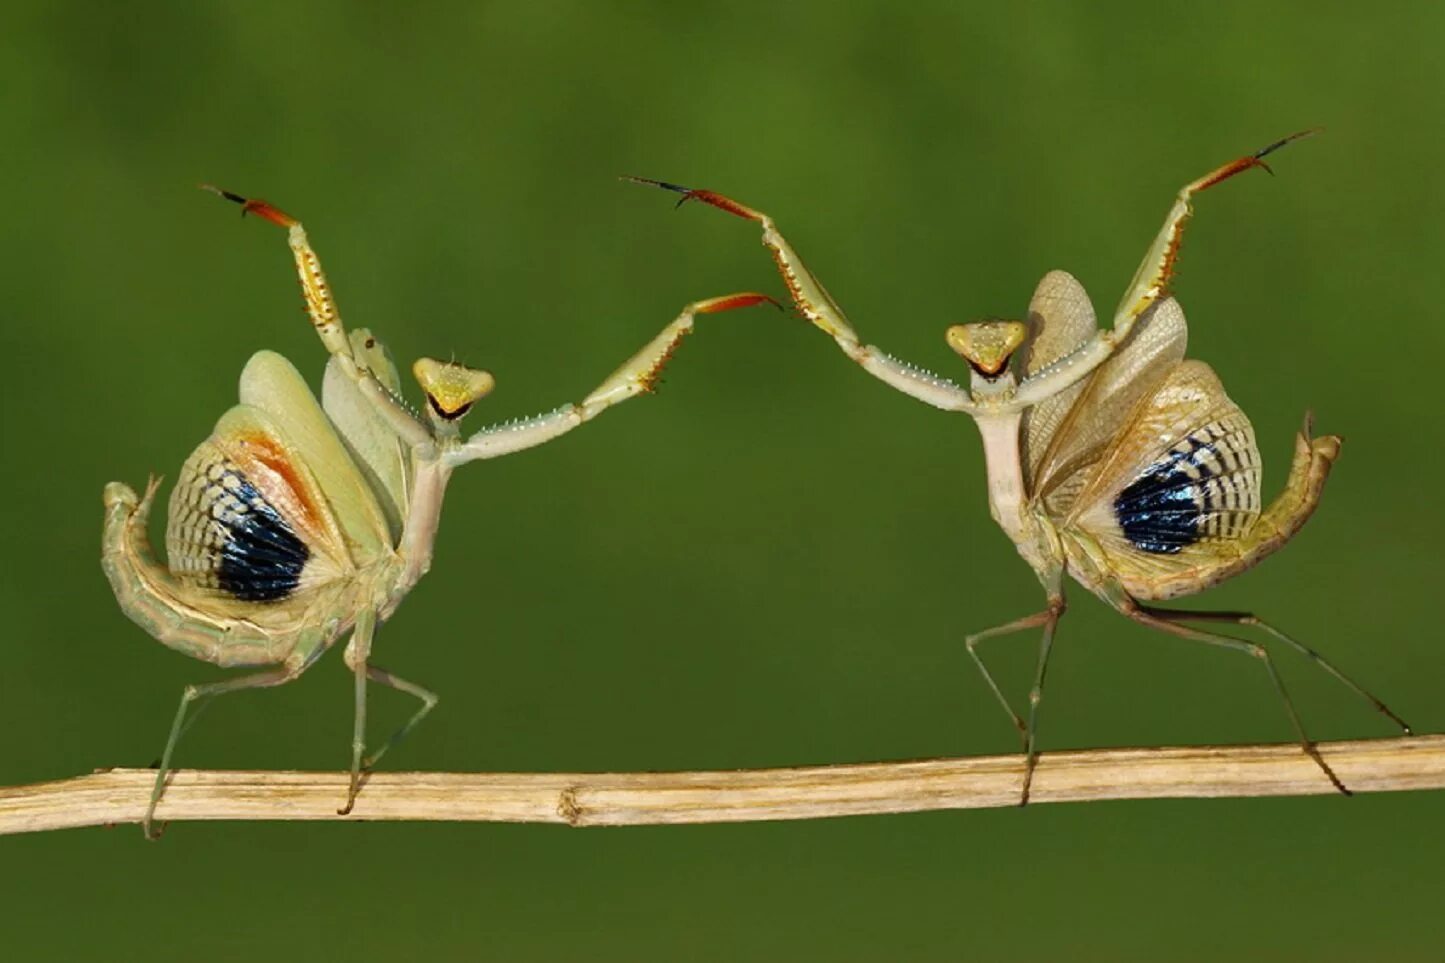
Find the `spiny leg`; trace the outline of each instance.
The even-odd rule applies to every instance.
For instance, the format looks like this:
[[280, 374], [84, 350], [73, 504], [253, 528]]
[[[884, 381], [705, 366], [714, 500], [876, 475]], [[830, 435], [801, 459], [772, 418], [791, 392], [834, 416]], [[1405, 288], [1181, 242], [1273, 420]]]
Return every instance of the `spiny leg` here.
[[681, 313], [656, 336], [608, 377], [580, 403], [566, 405], [531, 419], [488, 427], [469, 437], [466, 443], [449, 456], [459, 463], [502, 456], [550, 441], [590, 420], [609, 408], [638, 395], [654, 391], [664, 369], [680, 343], [693, 329], [696, 315], [711, 314], [767, 303], [779, 306], [770, 296], [752, 292], [743, 292], [693, 302], [685, 306]]
[[628, 175], [624, 180], [681, 194], [678, 206], [688, 201], [698, 201], [763, 225], [762, 242], [770, 251], [798, 312], [810, 322], [830, 336], [845, 354], [871, 374], [893, 387], [926, 403], [945, 410], [969, 411], [974, 406], [967, 391], [945, 379], [895, 358], [874, 345], [864, 345], [838, 305], [804, 263], [770, 216], [714, 191], [688, 188], [668, 182]]
[[188, 727], [185, 723], [188, 707], [200, 699], [204, 704], [221, 694], [253, 688], [273, 687], [293, 680], [305, 669], [304, 661], [250, 675], [214, 683], [187, 686], [184, 690], [159, 765], [148, 807], [142, 822], [144, 832], [147, 838], [156, 839], [160, 834], [153, 831], [152, 820], [158, 803], [164, 791], [175, 747], [180, 737]]
[[203, 189], [242, 206], [242, 215], [252, 213], [274, 224], [288, 229], [289, 244], [293, 253], [307, 313], [328, 352], [355, 361], [352, 348], [317, 255], [309, 243], [305, 230], [299, 221], [264, 200], [248, 198], [210, 185], [201, 185]]
[[760, 224], [763, 228], [763, 243], [770, 251], [799, 312], [812, 323], [842, 343], [858, 344], [858, 338], [839, 307], [804, 264], [798, 254], [777, 229], [772, 217], [714, 191], [689, 188], [663, 181], [626, 175], [623, 180], [642, 185], [651, 186], [681, 194], [678, 206], [690, 201], [698, 201]]
[[1290, 646], [1313, 661], [1397, 725], [1405, 735], [1413, 735], [1413, 730], [1407, 723], [1379, 699], [1335, 666], [1315, 649], [1290, 636], [1250, 612], [1169, 610], [1150, 608], [1151, 613], [1168, 618], [1181, 620], [1220, 621], [1256, 627]]
[[1301, 720], [1267, 649], [1255, 643], [1222, 634], [1191, 628], [1179, 623], [1179, 619], [1195, 617], [1193, 613], [1183, 613], [1162, 609], [1152, 609], [1127, 600], [1116, 605], [1122, 613], [1136, 621], [1176, 636], [1242, 652], [1262, 661], [1276, 690], [1280, 696], [1303, 749], [1342, 794], [1353, 795], [1326, 762], [1306, 733]]
[[1181, 188], [1162, 228], [1149, 248], [1116, 311], [1114, 322], [1116, 340], [1122, 341], [1135, 321], [1156, 302], [1168, 294], [1186, 224], [1193, 213], [1191, 201], [1194, 195], [1254, 167], [1273, 173], [1263, 158], [1289, 144], [1317, 133], [1319, 129], [1309, 129], [1283, 138], [1251, 154], [1226, 163]]
[[242, 215], [253, 213], [274, 224], [286, 228], [308, 316], [328, 352], [336, 358], [377, 413], [400, 437], [405, 445], [415, 446], [430, 443], [431, 435], [398, 399], [395, 371], [383, 348], [365, 331], [346, 332], [317, 255], [310, 244], [303, 226], [293, 217], [266, 201], [248, 198], [210, 185], [201, 185], [203, 189], [242, 206]]

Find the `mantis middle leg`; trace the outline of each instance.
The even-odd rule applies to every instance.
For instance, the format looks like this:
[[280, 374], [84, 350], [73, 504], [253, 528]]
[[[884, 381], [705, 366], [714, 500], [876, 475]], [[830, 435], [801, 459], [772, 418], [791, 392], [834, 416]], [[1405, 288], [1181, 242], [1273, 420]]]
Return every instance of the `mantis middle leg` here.
[[[439, 700], [436, 694], [369, 663], [370, 650], [376, 627], [376, 613], [368, 610], [357, 617], [351, 639], [344, 653], [344, 662], [353, 670], [355, 707], [349, 787], [346, 803], [338, 811], [339, 815], [350, 814], [361, 786], [362, 778], [388, 750], [397, 744], [432, 710]], [[421, 699], [422, 706], [371, 755], [365, 755], [365, 735], [367, 708], [367, 681], [378, 682]]]
[[[1067, 607], [1061, 584], [1061, 572], [1045, 579], [1049, 605], [1045, 610], [966, 636], [965, 642], [968, 653], [982, 674], [991, 691], [1021, 734], [1025, 758], [1025, 769], [1019, 805], [1027, 805], [1037, 761], [1037, 736], [1038, 713], [1057, 624]], [[980, 641], [1042, 626], [1039, 652], [1035, 670], [1034, 682], [1029, 694], [1029, 709], [1027, 722], [1014, 710], [975, 649]]]

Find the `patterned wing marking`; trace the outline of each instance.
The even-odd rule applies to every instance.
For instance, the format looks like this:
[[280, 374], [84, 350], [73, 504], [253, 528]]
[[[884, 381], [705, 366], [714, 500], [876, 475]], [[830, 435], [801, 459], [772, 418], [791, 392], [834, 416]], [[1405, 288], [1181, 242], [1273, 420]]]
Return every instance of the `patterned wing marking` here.
[[206, 540], [206, 553], [178, 553], [178, 564], [185, 566], [179, 574], [190, 576], [193, 582], [217, 588], [242, 601], [275, 601], [291, 596], [299, 586], [302, 572], [311, 552], [266, 498], [229, 461], [219, 460], [206, 467], [206, 484], [188, 515], [180, 520], [180, 530], [192, 532], [191, 544]]
[[1247, 533], [1261, 512], [1259, 457], [1251, 425], [1240, 412], [1197, 429], [1174, 446], [1114, 498], [1114, 513], [1125, 536], [1138, 549], [1157, 554], [1174, 554], [1203, 538], [1232, 539]]
[[241, 405], [224, 415], [212, 436], [200, 445], [185, 462], [170, 500], [166, 539], [170, 570], [186, 584], [248, 602], [276, 602], [343, 577], [350, 569], [339, 531], [309, 470], [298, 462], [276, 429], [262, 412]]
[[1185, 573], [1201, 574], [1233, 561], [1261, 514], [1261, 462], [1252, 427], [1243, 412], [1227, 397], [1215, 373], [1201, 361], [1184, 361], [1175, 366], [1151, 395], [1141, 401], [1113, 446], [1101, 460], [1090, 484], [1081, 492], [1066, 526], [1079, 529], [1098, 543], [1130, 592], [1141, 598], [1154, 597], [1150, 588]]

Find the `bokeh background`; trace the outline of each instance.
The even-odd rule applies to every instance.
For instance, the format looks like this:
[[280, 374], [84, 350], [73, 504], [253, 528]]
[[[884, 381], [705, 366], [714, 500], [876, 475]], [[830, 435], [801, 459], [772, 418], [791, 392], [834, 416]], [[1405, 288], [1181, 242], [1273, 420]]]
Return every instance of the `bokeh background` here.
[[[240, 366], [259, 347], [280, 349], [318, 381], [324, 356], [303, 319], [282, 235], [193, 189], [202, 180], [271, 199], [306, 219], [350, 324], [375, 326], [401, 359], [452, 353], [498, 377], [470, 427], [579, 399], [691, 299], [745, 288], [782, 293], [751, 225], [615, 181], [631, 172], [724, 190], [776, 215], [868, 339], [918, 363], [964, 374], [940, 338], [948, 322], [1021, 312], [1039, 275], [1065, 266], [1112, 307], [1179, 185], [1219, 163], [1307, 125], [1327, 132], [1277, 156], [1276, 178], [1250, 174], [1201, 199], [1177, 289], [1192, 321], [1192, 353], [1211, 362], [1257, 426], [1273, 494], [1304, 408], [1348, 441], [1322, 510], [1288, 550], [1194, 604], [1257, 610], [1326, 651], [1426, 732], [1445, 724], [1439, 618], [1441, 262], [1445, 249], [1443, 10], [1428, 5], [735, 3], [488, 3], [412, 7], [329, 3], [122, 5], [12, 2], [0, 18], [0, 102], [4, 109], [3, 462], [6, 574], [0, 581], [0, 785], [59, 778], [156, 756], [182, 685], [223, 675], [155, 644], [119, 614], [96, 563], [102, 484], [174, 471], [232, 400]], [[377, 661], [441, 691], [441, 708], [387, 766], [439, 770], [606, 770], [769, 766], [1011, 751], [1014, 735], [965, 658], [963, 633], [1036, 609], [1039, 587], [987, 514], [981, 451], [972, 425], [885, 390], [801, 322], [761, 310], [707, 319], [676, 359], [662, 390], [544, 448], [466, 470], [453, 483], [433, 571], [379, 637]], [[0, 842], [0, 907], [8, 959], [779, 959], [1435, 960], [1441, 957], [1442, 797], [1419, 795], [1098, 804], [764, 825], [574, 831], [542, 826], [182, 824], [152, 845], [132, 826], [13, 837]], [[1052, 664], [1044, 748], [1278, 740], [1291, 734], [1263, 672], [1237, 656], [1147, 633], [1077, 591]], [[224, 699], [182, 745], [182, 766], [331, 768], [348, 758], [350, 679], [333, 654], [293, 686]], [[1280, 662], [1318, 738], [1388, 736], [1389, 727], [1321, 672], [1285, 651]], [[1035, 645], [995, 642], [989, 657], [1022, 700]], [[412, 708], [403, 696], [374, 697], [378, 728]]]

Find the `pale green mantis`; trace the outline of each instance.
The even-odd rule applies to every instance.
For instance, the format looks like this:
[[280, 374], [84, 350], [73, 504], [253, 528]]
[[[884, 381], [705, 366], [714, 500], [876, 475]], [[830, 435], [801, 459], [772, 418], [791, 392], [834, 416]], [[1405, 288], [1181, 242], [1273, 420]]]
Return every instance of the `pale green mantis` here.
[[[142, 497], [120, 481], [106, 485], [102, 564], [124, 613], [158, 640], [190, 656], [226, 667], [270, 666], [262, 671], [219, 682], [186, 686], [169, 732], [143, 824], [147, 837], [181, 736], [207, 702], [223, 693], [279, 685], [295, 679], [348, 631], [344, 662], [353, 672], [355, 709], [348, 793], [341, 814], [352, 810], [365, 773], [416, 726], [437, 703], [437, 695], [370, 662], [375, 632], [430, 567], [445, 489], [454, 469], [469, 462], [500, 457], [556, 439], [622, 401], [650, 390], [680, 340], [692, 330], [696, 316], [772, 301], [764, 295], [744, 293], [694, 302], [581, 402], [461, 437], [458, 420], [494, 386], [490, 373], [424, 357], [412, 367], [428, 405], [424, 418], [405, 406], [396, 369], [382, 345], [365, 328], [346, 332], [316, 255], [300, 222], [264, 202], [209, 188], [249, 212], [287, 229], [308, 315], [329, 355], [319, 406], [295, 366], [277, 353], [262, 350], [251, 358], [240, 377], [239, 400], [183, 465], [170, 500], [166, 538], [169, 567], [157, 563], [145, 527], [160, 480], [152, 477]], [[420, 699], [421, 707], [371, 754], [365, 752], [367, 682], [389, 686]]]
[[[966, 649], [1022, 737], [1026, 760], [1020, 799], [1027, 803], [1037, 756], [1038, 714], [1057, 623], [1065, 611], [1064, 576], [1068, 575], [1130, 619], [1168, 633], [1251, 655], [1265, 667], [1303, 748], [1339, 791], [1349, 792], [1311, 742], [1265, 646], [1183, 624], [1192, 620], [1251, 625], [1308, 656], [1409, 734], [1410, 728], [1382, 703], [1311, 648], [1246, 612], [1180, 611], [1148, 604], [1198, 592], [1255, 565], [1287, 542], [1313, 512], [1341, 443], [1336, 436], [1311, 437], [1309, 419], [1296, 439], [1294, 461], [1283, 494], [1262, 508], [1260, 460], [1252, 427], [1205, 363], [1184, 359], [1187, 332], [1183, 312], [1168, 292], [1193, 195], [1263, 162], [1264, 156], [1311, 132], [1306, 130], [1218, 168], [1182, 187], [1114, 314], [1111, 328], [1100, 330], [1082, 285], [1062, 270], [1044, 276], [1030, 303], [1028, 321], [992, 320], [951, 326], [946, 343], [971, 366], [967, 388], [909, 364], [861, 341], [846, 317], [768, 215], [720, 194], [642, 178], [627, 178], [705, 203], [762, 225], [762, 236], [801, 315], [834, 339], [843, 353], [885, 384], [937, 408], [970, 414], [983, 437], [991, 514], [1036, 574], [1047, 596], [1045, 609], [965, 637]], [[1030, 628], [1042, 628], [1027, 721], [1016, 713], [976, 651], [980, 641]]]

